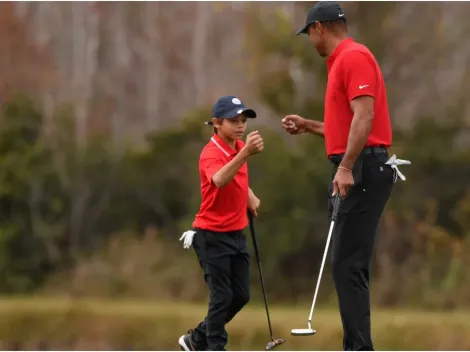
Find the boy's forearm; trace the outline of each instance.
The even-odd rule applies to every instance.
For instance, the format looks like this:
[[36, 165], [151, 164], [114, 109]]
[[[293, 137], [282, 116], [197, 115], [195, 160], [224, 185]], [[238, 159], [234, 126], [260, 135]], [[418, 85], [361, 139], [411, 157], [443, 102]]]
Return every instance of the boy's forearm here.
[[238, 171], [243, 165], [247, 160], [248, 156], [245, 152], [241, 151], [229, 162], [225, 165], [218, 171], [213, 175], [212, 180], [215, 185], [219, 188], [224, 186], [230, 182], [237, 173]]
[[254, 193], [251, 188], [249, 188], [248, 195], [249, 201], [254, 198], [256, 197]]

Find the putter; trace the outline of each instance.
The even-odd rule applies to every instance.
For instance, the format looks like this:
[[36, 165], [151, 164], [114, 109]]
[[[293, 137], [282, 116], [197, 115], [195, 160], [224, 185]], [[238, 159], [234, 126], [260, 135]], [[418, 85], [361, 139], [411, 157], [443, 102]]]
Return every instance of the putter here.
[[296, 336], [310, 336], [315, 334], [316, 330], [312, 329], [311, 325], [313, 313], [316, 301], [323, 270], [327, 255], [330, 242], [334, 227], [335, 221], [337, 217], [340, 204], [341, 200], [339, 193], [334, 200], [333, 210], [330, 227], [323, 257], [317, 282], [313, 300], [310, 312], [308, 319], [307, 328], [305, 329], [291, 329], [291, 335]]
[[274, 339], [273, 336], [272, 328], [269, 313], [267, 299], [262, 271], [260, 262], [260, 258], [256, 238], [254, 224], [253, 215], [249, 212], [248, 212], [250, 232], [251, 232], [253, 243], [255, 253], [258, 267], [264, 300], [265, 307], [266, 311], [269, 330], [271, 341], [266, 345], [265, 350], [270, 350], [281, 344], [286, 341], [283, 339]]

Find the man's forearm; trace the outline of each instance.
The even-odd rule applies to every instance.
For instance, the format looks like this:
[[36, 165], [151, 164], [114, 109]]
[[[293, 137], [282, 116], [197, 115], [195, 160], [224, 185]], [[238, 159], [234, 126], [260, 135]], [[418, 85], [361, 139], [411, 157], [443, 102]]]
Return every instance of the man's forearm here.
[[306, 119], [306, 127], [307, 131], [313, 134], [319, 135], [320, 136], [324, 136], [324, 123], [319, 121], [314, 120]]
[[225, 165], [218, 171], [213, 175], [212, 180], [217, 187], [223, 187], [231, 181], [238, 171], [247, 160], [248, 156], [246, 153], [241, 151], [228, 163]]
[[360, 114], [355, 114], [351, 123], [350, 132], [348, 140], [347, 148], [342, 160], [340, 166], [352, 170], [355, 163], [365, 146], [372, 127], [373, 114], [364, 112]]

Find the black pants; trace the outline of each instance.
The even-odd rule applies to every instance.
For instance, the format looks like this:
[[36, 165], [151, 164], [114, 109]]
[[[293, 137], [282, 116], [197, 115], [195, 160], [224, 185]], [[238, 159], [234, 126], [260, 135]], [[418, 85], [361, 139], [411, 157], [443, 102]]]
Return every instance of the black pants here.
[[225, 233], [218, 233], [196, 229], [196, 234], [193, 241], [193, 245], [204, 273], [204, 277], [210, 291], [209, 307], [207, 316], [195, 329], [191, 337], [199, 349], [224, 350], [228, 340], [225, 324], [231, 321], [236, 314], [247, 304], [250, 298], [249, 283], [249, 255], [246, 244], [246, 239], [242, 231], [237, 231]]
[[[390, 196], [394, 182], [394, 170], [389, 166], [384, 164], [388, 159], [388, 154], [384, 153], [376, 154], [362, 154], [353, 169], [355, 183], [341, 204], [332, 239], [332, 272], [338, 299], [343, 329], [343, 350], [374, 350], [371, 336], [369, 282], [370, 268], [374, 245], [380, 219], [384, 208]], [[329, 193], [329, 219], [331, 219], [333, 199], [332, 200], [332, 184]], [[333, 179], [340, 159], [332, 161], [334, 165], [332, 175]]]

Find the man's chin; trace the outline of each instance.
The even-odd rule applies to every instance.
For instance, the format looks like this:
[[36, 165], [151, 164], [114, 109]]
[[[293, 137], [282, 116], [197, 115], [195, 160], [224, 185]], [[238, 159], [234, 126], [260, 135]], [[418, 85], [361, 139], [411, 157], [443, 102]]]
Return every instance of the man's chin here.
[[322, 58], [327, 57], [327, 54], [322, 50], [316, 49], [318, 54], [320, 55], [318, 56], [324, 57]]

